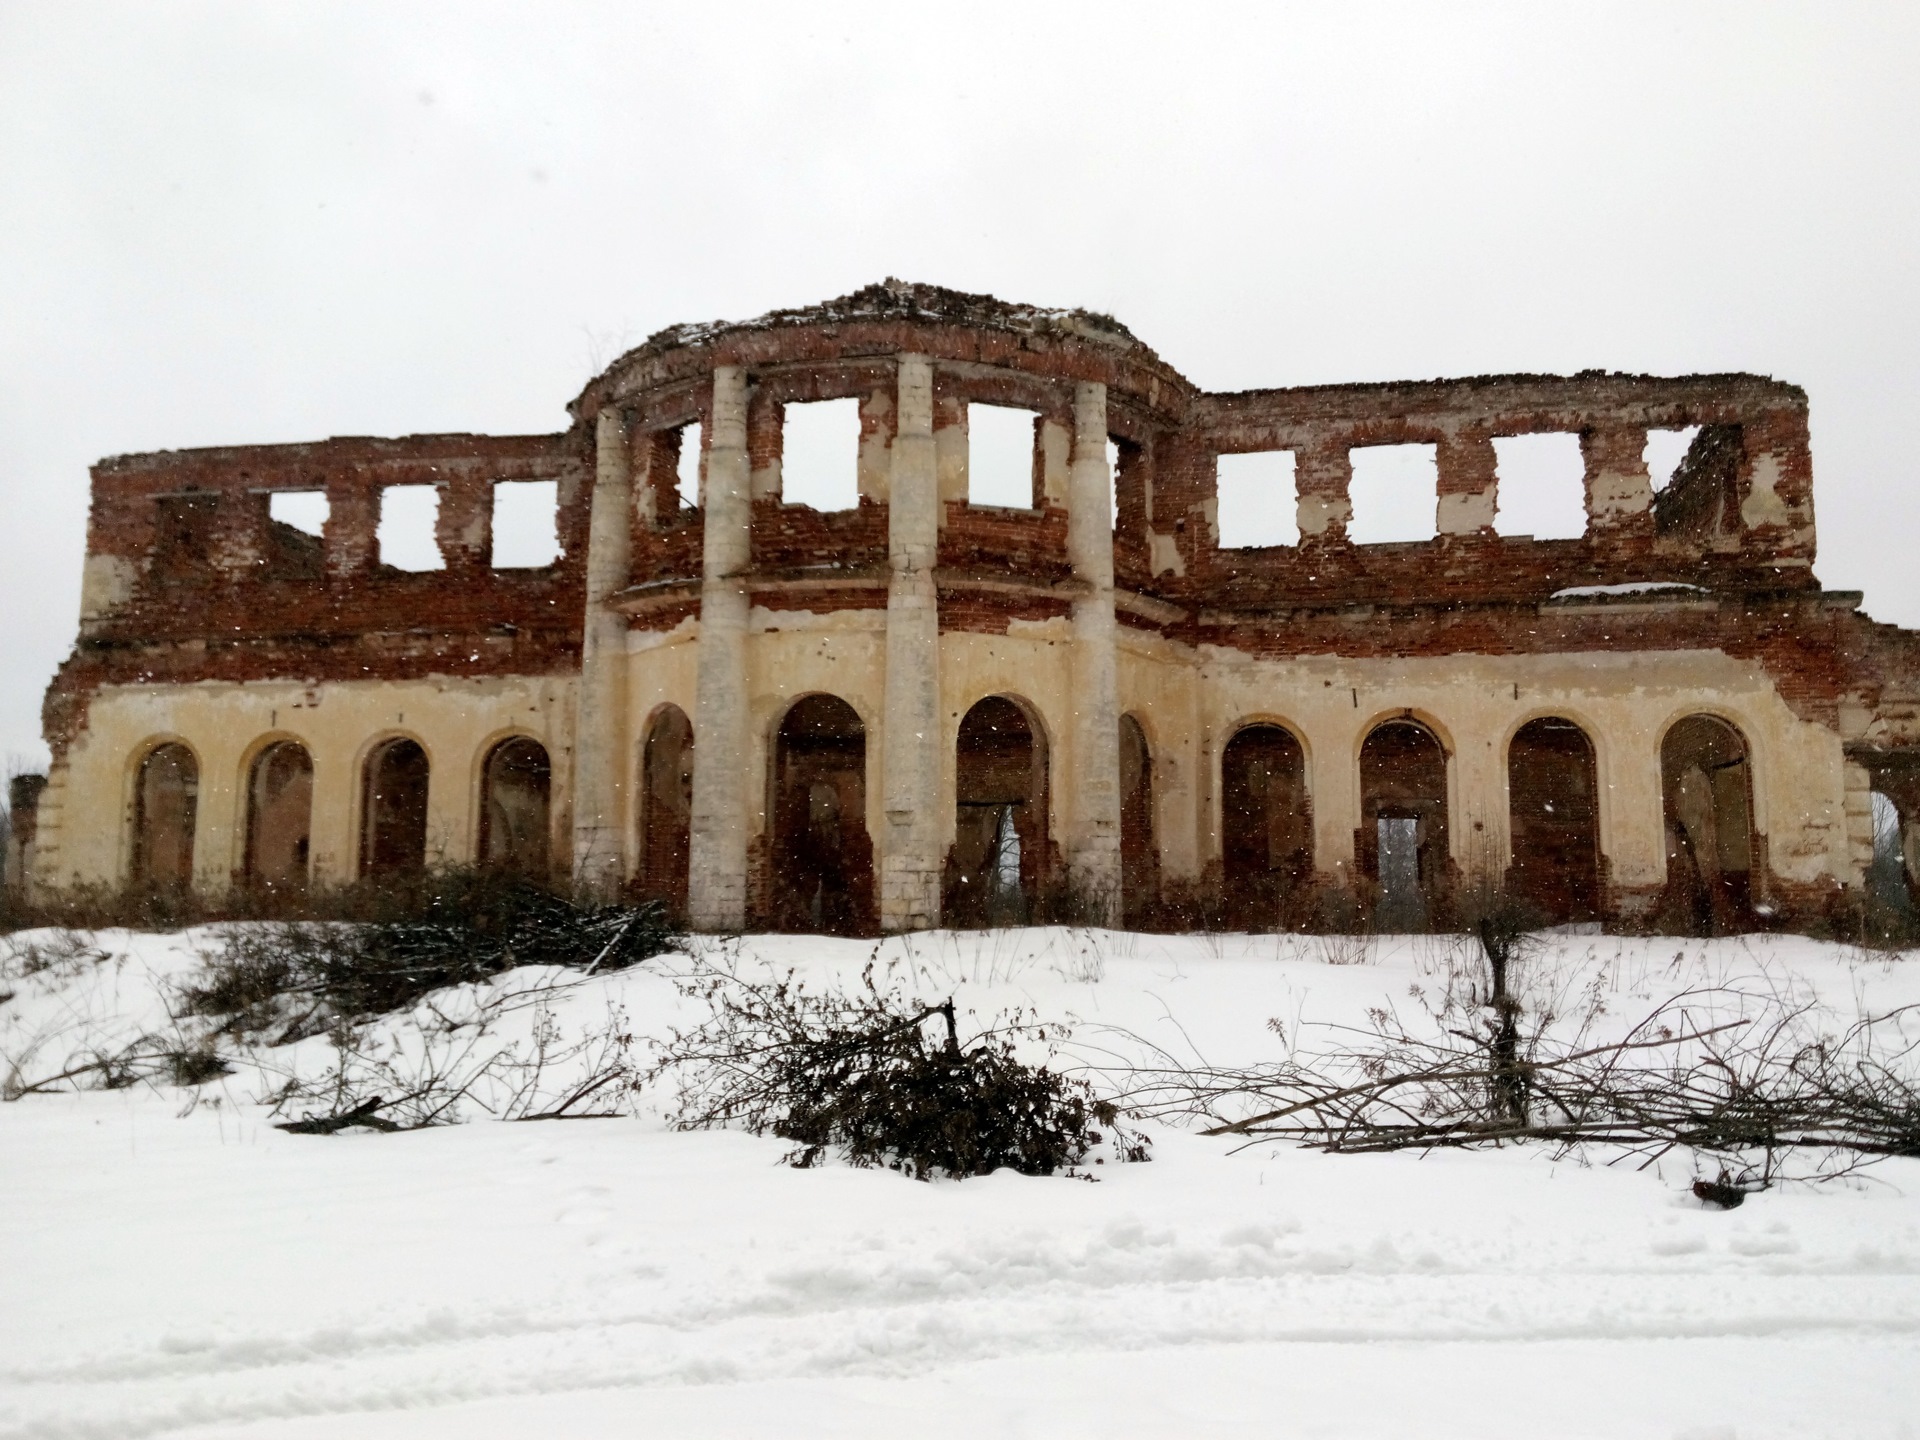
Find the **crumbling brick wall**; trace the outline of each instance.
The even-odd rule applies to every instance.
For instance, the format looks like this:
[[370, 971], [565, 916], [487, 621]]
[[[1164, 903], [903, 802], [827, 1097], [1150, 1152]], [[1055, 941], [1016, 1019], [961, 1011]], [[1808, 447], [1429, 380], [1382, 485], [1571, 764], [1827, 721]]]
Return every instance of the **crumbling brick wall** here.
[[[606, 602], [634, 630], [657, 638], [699, 618], [706, 512], [677, 493], [683, 458], [704, 482], [705, 458], [681, 455], [693, 430], [710, 443], [716, 369], [744, 373], [752, 554], [742, 581], [756, 611], [804, 617], [886, 609], [889, 591], [889, 475], [902, 356], [931, 366], [940, 509], [936, 586], [941, 633], [991, 638], [1070, 619], [1090, 592], [1069, 555], [1066, 471], [1077, 387], [1101, 386], [1114, 450], [1114, 615], [1128, 634], [1190, 658], [1224, 653], [1266, 662], [1325, 657], [1381, 666], [1459, 658], [1696, 653], [1750, 661], [1800, 722], [1833, 733], [1851, 765], [1920, 816], [1920, 639], [1860, 617], [1856, 597], [1818, 584], [1806, 395], [1760, 376], [1519, 376], [1206, 394], [1110, 318], [888, 281], [825, 304], [736, 324], [672, 327], [614, 362], [574, 400], [569, 432], [535, 437], [431, 436], [163, 453], [104, 461], [93, 470], [86, 604], [78, 644], [48, 692], [44, 721], [57, 764], [104, 688], [286, 679], [348, 684], [437, 677], [577, 674], [597, 416], [617, 411], [632, 490], [626, 584]], [[1588, 524], [1577, 539], [1535, 539], [1495, 533], [1496, 438], [1547, 433], [1577, 435]], [[1356, 544], [1347, 536], [1354, 448], [1411, 442], [1436, 447], [1436, 536], [1416, 543]], [[857, 505], [828, 514], [786, 501], [782, 475], [786, 407], [831, 399], [858, 402]], [[1247, 550], [1219, 544], [1217, 474], [1222, 454], [1294, 452], [1300, 543]], [[966, 437], [970, 405], [1016, 406], [1035, 417], [1031, 508], [976, 506], [966, 499]], [[543, 571], [492, 568], [486, 498], [495, 482], [556, 480], [562, 557]], [[374, 537], [380, 488], [400, 483], [438, 487], [441, 571], [411, 575], [378, 564]], [[1217, 775], [1152, 786], [1156, 806], [1193, 805], [1205, 862], [1221, 873]], [[271, 521], [271, 491], [324, 490], [332, 512], [322, 538]], [[1699, 430], [1672, 483], [1656, 495], [1642, 457], [1651, 428]], [[1772, 878], [1762, 887], [1781, 904], [1832, 909], [1851, 877], [1835, 872], [1818, 881]], [[1599, 857], [1600, 905], [1615, 890]], [[1174, 844], [1163, 817], [1154, 824], [1155, 845]], [[1137, 853], [1126, 871], [1161, 878]]]

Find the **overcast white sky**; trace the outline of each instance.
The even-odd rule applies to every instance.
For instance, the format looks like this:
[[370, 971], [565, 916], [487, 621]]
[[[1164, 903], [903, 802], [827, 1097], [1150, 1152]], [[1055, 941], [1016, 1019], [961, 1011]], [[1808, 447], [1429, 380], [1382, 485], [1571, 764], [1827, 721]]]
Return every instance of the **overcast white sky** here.
[[90, 461], [124, 451], [377, 433], [555, 430], [587, 376], [661, 325], [809, 303], [890, 275], [1113, 313], [1199, 385], [1224, 388], [1515, 371], [1762, 371], [1805, 385], [1812, 402], [1822, 581], [1864, 591], [1876, 617], [1920, 626], [1914, 403], [1920, 375], [1920, 8], [1907, 4], [1318, 5], [990, 5], [241, 4], [0, 0], [0, 751], [39, 756], [38, 700], [75, 629]]

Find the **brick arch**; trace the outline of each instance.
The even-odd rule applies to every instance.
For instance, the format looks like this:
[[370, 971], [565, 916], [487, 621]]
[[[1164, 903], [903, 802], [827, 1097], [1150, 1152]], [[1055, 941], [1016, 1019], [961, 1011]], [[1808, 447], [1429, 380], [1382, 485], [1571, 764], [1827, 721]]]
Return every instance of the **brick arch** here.
[[244, 817], [242, 879], [247, 888], [271, 898], [303, 894], [309, 881], [313, 798], [313, 761], [310, 749], [302, 740], [281, 732], [257, 742], [244, 769]]
[[1751, 926], [1761, 893], [1761, 861], [1754, 818], [1753, 753], [1744, 731], [1721, 715], [1704, 710], [1682, 716], [1664, 730], [1660, 742], [1662, 800], [1667, 840], [1667, 883], [1660, 911], [1666, 927], [1694, 934], [1722, 934]]
[[689, 716], [679, 705], [670, 702], [659, 704], [647, 718], [640, 749], [637, 821], [639, 830], [635, 887], [642, 896], [663, 901], [674, 914], [683, 914], [687, 903], [694, 731]]
[[[1032, 702], [1011, 694], [989, 694], [978, 699], [963, 713], [955, 737], [956, 837], [947, 857], [944, 910], [950, 924], [1021, 923], [1035, 917], [1048, 903], [1056, 872], [1052, 853], [1050, 759], [1046, 731]], [[1011, 865], [1011, 849], [1018, 844], [1017, 885]]]
[[773, 732], [769, 768], [769, 887], [773, 922], [782, 930], [851, 934], [869, 933], [875, 926], [873, 848], [866, 826], [867, 725], [847, 699], [828, 692], [810, 692], [788, 704]]
[[132, 768], [128, 877], [135, 886], [163, 890], [185, 890], [192, 887], [201, 765], [197, 752], [184, 739], [172, 735], [152, 738], [137, 749]]
[[1291, 726], [1260, 718], [1240, 723], [1222, 748], [1220, 762], [1222, 902], [1229, 925], [1266, 929], [1299, 922], [1309, 904], [1313, 866], [1313, 822], [1305, 743]]
[[1555, 923], [1594, 920], [1601, 914], [1604, 892], [1599, 836], [1599, 779], [1596, 746], [1587, 728], [1559, 713], [1535, 716], [1516, 728], [1506, 745], [1509, 828], [1512, 860], [1506, 875], [1506, 889], [1517, 900]]
[[552, 794], [552, 760], [545, 743], [528, 733], [511, 733], [483, 747], [475, 856], [482, 868], [510, 873], [545, 883], [552, 878], [554, 869], [551, 838]]
[[1155, 807], [1153, 744], [1147, 725], [1135, 711], [1126, 711], [1119, 718], [1120, 848], [1121, 907], [1123, 924], [1135, 929], [1151, 915], [1159, 900], [1159, 854]]
[[1435, 728], [1409, 710], [1375, 721], [1361, 739], [1359, 761], [1361, 824], [1355, 843], [1360, 873], [1373, 892], [1376, 925], [1389, 929], [1423, 929], [1446, 923], [1454, 879], [1450, 852], [1452, 751]]
[[376, 740], [365, 752], [359, 767], [358, 875], [365, 880], [395, 880], [417, 876], [427, 868], [428, 810], [432, 768], [431, 754], [422, 740], [408, 733], [393, 733]]

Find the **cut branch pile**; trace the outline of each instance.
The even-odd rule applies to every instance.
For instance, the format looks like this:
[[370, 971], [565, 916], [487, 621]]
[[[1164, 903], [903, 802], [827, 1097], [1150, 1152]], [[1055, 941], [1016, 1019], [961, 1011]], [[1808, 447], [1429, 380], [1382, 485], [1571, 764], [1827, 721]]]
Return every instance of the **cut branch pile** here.
[[1773, 1178], [1794, 1152], [1811, 1152], [1820, 1174], [1849, 1169], [1873, 1157], [1920, 1156], [1920, 1007], [1906, 1006], [1828, 1031], [1819, 1008], [1766, 991], [1714, 987], [1689, 990], [1660, 1005], [1618, 1039], [1556, 1038], [1544, 1025], [1525, 1033], [1515, 1023], [1516, 1005], [1487, 1003], [1463, 1025], [1457, 1013], [1439, 1015], [1431, 1033], [1386, 1008], [1372, 1011], [1369, 1027], [1315, 1026], [1330, 1042], [1263, 1066], [1227, 1069], [1169, 1063], [1135, 1072], [1120, 1100], [1140, 1114], [1202, 1116], [1208, 1135], [1284, 1138], [1342, 1153], [1542, 1141], [1563, 1147], [1604, 1145], [1650, 1161], [1678, 1148], [1742, 1160]]
[[1096, 1124], [1113, 1129], [1118, 1159], [1144, 1160], [1147, 1141], [1121, 1128], [1117, 1111], [1082, 1082], [1018, 1058], [1019, 1044], [1048, 1044], [1055, 1033], [1014, 1013], [962, 1040], [953, 1001], [927, 1004], [877, 980], [870, 962], [853, 991], [811, 991], [791, 973], [750, 976], [724, 961], [700, 961], [678, 980], [683, 993], [709, 1007], [708, 1021], [660, 1042], [648, 1080], [673, 1075], [679, 1096], [673, 1122], [682, 1129], [737, 1127], [795, 1142], [787, 1161], [807, 1168], [834, 1151], [858, 1166], [887, 1165], [925, 1179], [937, 1172], [960, 1178], [1004, 1167], [1036, 1176], [1075, 1166], [1105, 1139]]
[[201, 975], [182, 989], [184, 1013], [222, 1019], [230, 1033], [277, 1032], [277, 1044], [319, 1033], [338, 1022], [400, 1011], [437, 989], [487, 980], [520, 966], [553, 965], [592, 972], [622, 969], [673, 947], [680, 942], [657, 901], [637, 906], [584, 906], [514, 877], [454, 871], [433, 876], [416, 913], [362, 924], [300, 922], [234, 927]]

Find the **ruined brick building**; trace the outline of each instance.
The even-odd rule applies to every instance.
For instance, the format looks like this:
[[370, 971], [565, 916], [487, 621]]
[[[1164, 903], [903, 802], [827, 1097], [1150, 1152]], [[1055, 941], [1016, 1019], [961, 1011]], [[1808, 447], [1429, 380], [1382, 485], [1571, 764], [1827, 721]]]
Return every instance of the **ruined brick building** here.
[[[1112, 319], [891, 282], [817, 307], [659, 333], [589, 382], [559, 435], [357, 439], [121, 456], [95, 466], [80, 636], [44, 707], [54, 762], [43, 795], [18, 794], [36, 888], [124, 882], [291, 890], [442, 863], [476, 862], [668, 897], [698, 926], [890, 930], [1079, 913], [1147, 923], [1210, 915], [1264, 927], [1335, 912], [1395, 924], [1441, 921], [1464, 887], [1506, 883], [1557, 917], [1696, 927], [1834, 919], [1858, 902], [1872, 855], [1874, 804], [1897, 811], [1911, 875], [1920, 823], [1920, 638], [1861, 616], [1857, 596], [1818, 585], [1805, 394], [1756, 375], [1511, 377], [1209, 394], [1199, 390]], [[1584, 532], [1556, 540], [1500, 533], [1503, 442], [1562, 436], [1584, 501]], [[1427, 446], [1429, 539], [1374, 544], [1350, 538], [1356, 461], [1397, 446]], [[1289, 454], [1293, 543], [1234, 547], [1220, 535], [1222, 457]], [[787, 502], [782, 441], [801, 406], [851, 400], [843, 509]], [[495, 564], [493, 521], [503, 486], [552, 484], [559, 556], [532, 568]], [[412, 487], [437, 501], [435, 569], [400, 569], [380, 556], [382, 512]], [[968, 436], [1021, 411], [1020, 495], [985, 505]], [[1650, 432], [1693, 432], [1663, 488], [1646, 464]], [[325, 496], [323, 528], [274, 518], [288, 491]]]

